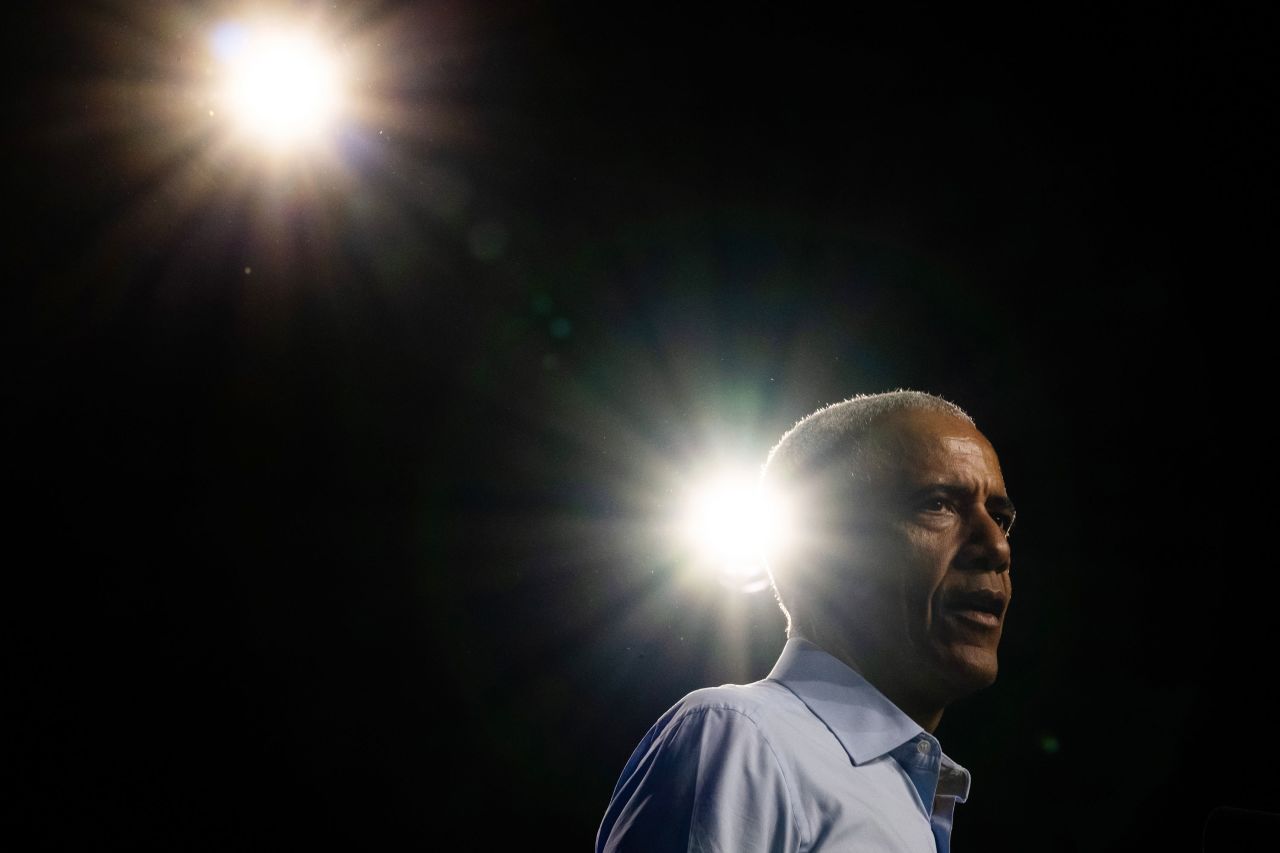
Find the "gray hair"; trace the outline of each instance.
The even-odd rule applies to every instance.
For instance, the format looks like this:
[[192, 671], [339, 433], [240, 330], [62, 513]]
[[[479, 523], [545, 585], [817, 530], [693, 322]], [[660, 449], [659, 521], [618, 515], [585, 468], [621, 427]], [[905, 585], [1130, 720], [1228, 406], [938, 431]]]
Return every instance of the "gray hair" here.
[[856, 452], [872, 426], [885, 415], [904, 410], [930, 410], [952, 415], [974, 425], [973, 419], [960, 407], [940, 397], [921, 391], [899, 389], [894, 391], [871, 394], [862, 394], [822, 407], [799, 421], [787, 431], [769, 453], [763, 472], [765, 481], [777, 476], [780, 469], [797, 472], [811, 467], [813, 463], [828, 458], [836, 451]]

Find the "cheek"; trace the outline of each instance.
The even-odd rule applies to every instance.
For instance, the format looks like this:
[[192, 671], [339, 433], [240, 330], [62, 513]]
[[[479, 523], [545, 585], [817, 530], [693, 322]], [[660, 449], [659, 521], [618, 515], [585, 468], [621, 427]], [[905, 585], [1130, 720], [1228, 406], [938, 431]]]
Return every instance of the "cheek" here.
[[905, 558], [902, 567], [905, 581], [919, 596], [930, 598], [940, 589], [953, 561], [955, 552], [946, 536], [934, 531], [916, 530], [906, 538]]
[[946, 573], [947, 562], [938, 553], [935, 533], [914, 529], [900, 529], [895, 537], [886, 537], [885, 547], [879, 554], [881, 568], [886, 570], [883, 576], [883, 595], [892, 602], [895, 618], [911, 637], [930, 632], [934, 621], [934, 604]]
[[927, 627], [932, 619], [933, 604], [951, 561], [948, 550], [949, 540], [946, 533], [905, 524], [889, 525], [862, 537], [857, 553], [860, 579], [866, 583], [861, 593], [880, 602], [880, 607], [897, 622], [905, 621], [913, 633], [922, 623]]

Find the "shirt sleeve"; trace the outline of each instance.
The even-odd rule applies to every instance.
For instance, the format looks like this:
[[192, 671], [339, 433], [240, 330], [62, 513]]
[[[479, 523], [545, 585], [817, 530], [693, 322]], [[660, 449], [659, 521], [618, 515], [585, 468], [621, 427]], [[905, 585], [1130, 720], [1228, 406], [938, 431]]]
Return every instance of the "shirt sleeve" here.
[[597, 838], [596, 853], [758, 853], [791, 853], [802, 849], [802, 839], [788, 783], [775, 751], [755, 720], [735, 707], [703, 707], [673, 711], [657, 723], [633, 753], [616, 787]]

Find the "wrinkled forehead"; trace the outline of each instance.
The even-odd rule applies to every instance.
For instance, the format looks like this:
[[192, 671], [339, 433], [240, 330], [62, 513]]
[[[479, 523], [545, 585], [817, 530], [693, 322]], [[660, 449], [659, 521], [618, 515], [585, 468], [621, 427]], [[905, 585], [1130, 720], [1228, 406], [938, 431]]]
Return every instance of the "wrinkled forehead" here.
[[1003, 480], [997, 455], [991, 444], [976, 427], [961, 418], [945, 413], [926, 410], [906, 410], [886, 415], [874, 424], [868, 433], [861, 462], [868, 481], [903, 480], [913, 482], [980, 481], [983, 486], [1003, 490]]

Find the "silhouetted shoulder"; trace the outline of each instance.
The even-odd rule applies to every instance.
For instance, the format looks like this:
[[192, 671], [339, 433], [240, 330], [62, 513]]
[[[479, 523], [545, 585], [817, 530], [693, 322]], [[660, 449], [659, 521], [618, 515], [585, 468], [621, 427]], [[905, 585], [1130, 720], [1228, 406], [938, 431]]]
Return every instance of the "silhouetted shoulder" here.
[[597, 850], [606, 853], [670, 851], [697, 849], [756, 851], [801, 849], [810, 832], [795, 795], [796, 787], [790, 781], [790, 758], [783, 747], [786, 726], [778, 721], [804, 707], [786, 688], [775, 682], [763, 681], [745, 685], [727, 685], [697, 690], [680, 699], [652, 727], [631, 756], [615, 790], [597, 839]]
[[703, 711], [735, 712], [759, 724], [764, 724], [776, 718], [809, 713], [804, 705], [793, 693], [780, 683], [766, 679], [748, 684], [729, 684], [696, 690], [686, 695], [669, 710], [667, 714], [677, 716]]

